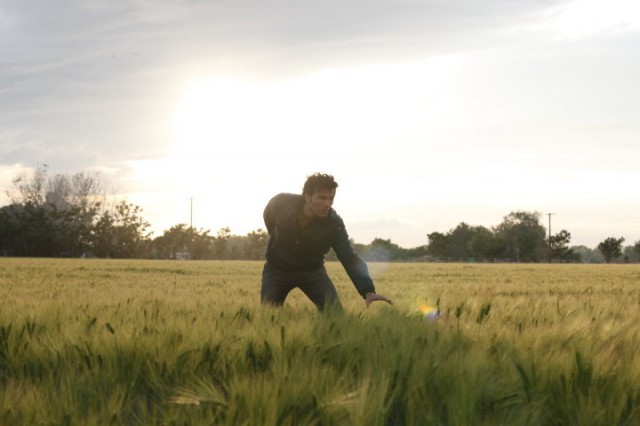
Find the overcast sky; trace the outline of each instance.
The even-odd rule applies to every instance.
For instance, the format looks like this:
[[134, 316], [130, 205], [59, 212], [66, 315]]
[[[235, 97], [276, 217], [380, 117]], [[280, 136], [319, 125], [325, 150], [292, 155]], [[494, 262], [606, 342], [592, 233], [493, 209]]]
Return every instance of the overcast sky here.
[[572, 234], [572, 244], [593, 247], [609, 236], [624, 237], [629, 245], [640, 239], [640, 3], [634, 0], [526, 0], [280, 1], [99, 0], [0, 0], [0, 206], [9, 202], [4, 194], [14, 177], [47, 163], [51, 174], [99, 170], [128, 201], [140, 205], [157, 236], [174, 224], [185, 223], [214, 232], [225, 226], [242, 235], [261, 226], [264, 203], [277, 192], [299, 192], [306, 176], [316, 171], [333, 173], [340, 185], [334, 206], [355, 242], [368, 243], [375, 237], [387, 238], [404, 247], [424, 245], [428, 232], [446, 232], [461, 222], [492, 227], [513, 210], [539, 211], [545, 227], [552, 212], [552, 233], [565, 229]]

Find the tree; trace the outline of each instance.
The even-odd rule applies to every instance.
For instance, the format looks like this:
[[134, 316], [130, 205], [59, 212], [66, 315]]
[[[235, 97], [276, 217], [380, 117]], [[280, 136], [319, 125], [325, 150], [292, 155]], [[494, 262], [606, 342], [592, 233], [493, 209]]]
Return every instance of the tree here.
[[211, 259], [213, 255], [213, 245], [214, 237], [209, 235], [209, 230], [201, 230], [199, 231], [189, 228], [189, 234], [191, 238], [189, 249], [191, 255], [191, 259], [197, 260], [206, 259]]
[[225, 227], [219, 229], [216, 236], [213, 241], [214, 251], [214, 255], [215, 259], [223, 259], [224, 257], [228, 241], [231, 236], [231, 232], [229, 227]]
[[412, 259], [423, 258], [427, 256], [428, 254], [428, 249], [426, 245], [421, 245], [423, 246], [418, 246], [413, 248], [405, 249], [403, 249], [404, 253], [404, 256], [408, 259]]
[[187, 226], [186, 224], [178, 224], [164, 231], [163, 235], [156, 238], [152, 241], [152, 248], [155, 256], [162, 258], [175, 258], [177, 252], [186, 251], [190, 254], [190, 258], [195, 260], [208, 259], [212, 258], [212, 237], [208, 235], [209, 230], [197, 230]]
[[259, 228], [259, 229], [252, 231], [247, 234], [247, 239], [244, 250], [245, 258], [252, 260], [256, 260], [263, 259], [264, 257], [266, 246], [268, 239], [268, 234], [264, 229]]
[[48, 165], [43, 164], [36, 167], [30, 179], [24, 175], [18, 176], [11, 181], [18, 188], [19, 196], [7, 190], [7, 195], [14, 204], [24, 204], [31, 203], [37, 206], [42, 205], [45, 200], [45, 195], [44, 191], [47, 180], [48, 170]]
[[571, 258], [573, 253], [572, 252], [568, 245], [571, 240], [571, 234], [565, 230], [561, 230], [560, 232], [550, 237], [549, 242], [550, 260], [556, 259], [561, 260], [567, 260]]
[[495, 234], [504, 244], [504, 257], [514, 259], [518, 261], [528, 261], [535, 262], [543, 260], [547, 245], [545, 241], [546, 230], [540, 223], [540, 213], [536, 212], [516, 211], [504, 217], [503, 222], [494, 229]]
[[98, 175], [78, 173], [70, 177], [61, 174], [48, 178], [48, 166], [44, 164], [35, 168], [31, 177], [23, 175], [13, 179], [16, 190], [6, 192], [12, 202], [10, 209], [4, 209], [7, 215], [5, 225], [0, 233], [3, 251], [25, 256], [81, 256], [89, 245], [89, 235], [95, 219], [101, 207], [104, 196], [102, 185]]
[[427, 249], [430, 255], [437, 257], [445, 257], [447, 253], [448, 243], [449, 245], [449, 236], [439, 232], [433, 232], [427, 235], [428, 240]]
[[75, 222], [81, 236], [81, 253], [89, 246], [90, 231], [94, 221], [104, 204], [104, 187], [101, 178], [97, 175], [77, 173], [70, 177], [66, 175], [58, 174], [48, 179], [44, 196], [45, 204], [62, 212]]
[[640, 258], [640, 240], [639, 240], [635, 242], [634, 246], [632, 246], [634, 251], [635, 251], [638, 258]]
[[71, 206], [79, 208], [81, 213], [85, 214], [91, 211], [97, 211], [104, 202], [105, 196], [105, 185], [99, 173], [80, 172], [71, 176], [58, 174], [53, 177], [48, 177], [48, 166], [44, 164], [36, 167], [31, 177], [21, 175], [14, 178], [12, 182], [17, 188], [17, 192], [7, 191], [7, 195], [12, 202], [16, 204], [53, 205], [61, 211]]
[[143, 257], [146, 253], [147, 244], [149, 241], [149, 235], [146, 231], [150, 225], [141, 217], [142, 209], [138, 206], [129, 203], [125, 201], [121, 201], [115, 208], [113, 212], [105, 211], [98, 220], [94, 226], [91, 238], [93, 253], [98, 257], [121, 258], [130, 258]]
[[2, 250], [20, 256], [51, 256], [55, 250], [52, 246], [53, 236], [55, 232], [53, 224], [53, 217], [49, 214], [50, 210], [41, 205], [37, 205], [31, 202], [24, 204], [20, 204], [14, 203], [8, 206], [3, 207], [0, 211], [0, 241], [2, 241]]
[[496, 238], [492, 231], [482, 226], [471, 226], [462, 221], [457, 227], [448, 232], [448, 243], [446, 253], [448, 257], [459, 259], [480, 259], [495, 258], [499, 255], [503, 248], [502, 242]]
[[604, 261], [602, 254], [598, 249], [589, 248], [583, 245], [573, 246], [571, 248], [572, 255], [571, 258], [574, 260], [586, 263], [600, 263]]
[[82, 214], [93, 212], [97, 213], [104, 204], [105, 194], [104, 184], [99, 174], [94, 174], [81, 172], [70, 176], [58, 174], [47, 180], [46, 188], [44, 196], [46, 203], [54, 205], [61, 210], [71, 206], [79, 208]]
[[467, 259], [472, 257], [469, 248], [469, 244], [475, 234], [475, 229], [464, 222], [461, 222], [457, 227], [449, 231], [447, 249], [446, 251], [447, 257], [458, 259]]
[[15, 203], [0, 208], [0, 250], [2, 255], [5, 256], [9, 254], [17, 254], [17, 238], [20, 234], [20, 217], [23, 206]]
[[610, 237], [599, 243], [597, 247], [602, 254], [606, 263], [610, 263], [611, 261], [619, 258], [622, 254], [622, 243], [626, 240], [622, 237], [617, 239], [614, 237]]
[[478, 259], [495, 259], [499, 257], [500, 253], [504, 251], [504, 245], [502, 241], [497, 238], [492, 231], [482, 226], [478, 226], [474, 228], [473, 234], [467, 245], [468, 249], [471, 256]]
[[623, 262], [628, 263], [634, 262], [638, 262], [640, 259], [640, 257], [634, 246], [627, 246], [623, 248], [622, 256]]
[[401, 257], [401, 252], [400, 247], [389, 239], [375, 238], [371, 243], [363, 255], [363, 258], [368, 261], [386, 261], [395, 260]]
[[0, 208], [0, 249], [5, 253], [9, 253], [20, 256], [38, 256], [42, 257], [63, 256], [80, 256], [83, 252], [89, 234], [90, 228], [77, 208], [71, 206], [64, 209], [58, 209], [55, 205], [45, 204], [39, 205], [29, 202], [25, 204], [18, 204], [14, 203]]
[[171, 227], [169, 230], [165, 230], [161, 236], [155, 238], [152, 242], [152, 249], [155, 256], [162, 258], [175, 258], [176, 252], [187, 250], [191, 242], [191, 238], [189, 234], [189, 227], [185, 224], [179, 224]]

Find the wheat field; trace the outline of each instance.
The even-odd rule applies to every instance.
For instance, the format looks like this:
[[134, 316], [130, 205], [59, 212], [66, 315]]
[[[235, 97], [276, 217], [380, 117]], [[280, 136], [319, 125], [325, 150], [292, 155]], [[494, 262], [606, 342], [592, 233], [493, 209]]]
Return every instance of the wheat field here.
[[[640, 362], [635, 355], [640, 343], [640, 265], [591, 265], [370, 263], [369, 267], [379, 292], [395, 300], [393, 305], [378, 303], [367, 309], [338, 263], [327, 264], [347, 312], [320, 315], [299, 290], [293, 291], [282, 309], [259, 306], [261, 262], [233, 261], [151, 261], [72, 259], [1, 259], [0, 267], [0, 425], [426, 425], [640, 425]], [[416, 310], [423, 304], [439, 305], [442, 316], [437, 322], [426, 321]]]

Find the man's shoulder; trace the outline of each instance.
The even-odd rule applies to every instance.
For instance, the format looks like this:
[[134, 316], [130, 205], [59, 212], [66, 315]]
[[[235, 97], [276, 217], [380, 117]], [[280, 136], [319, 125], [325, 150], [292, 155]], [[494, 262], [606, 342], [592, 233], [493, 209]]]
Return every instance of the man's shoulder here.
[[329, 213], [328, 218], [336, 227], [343, 228], [345, 227], [343, 219], [340, 216], [332, 207]]
[[272, 198], [277, 199], [296, 200], [300, 200], [302, 199], [302, 195], [298, 194], [288, 193], [279, 193]]
[[275, 203], [289, 204], [290, 203], [298, 203], [302, 201], [302, 195], [298, 194], [286, 193], [280, 193], [272, 197], [271, 201]]
[[269, 208], [280, 210], [296, 209], [304, 201], [301, 195], [289, 193], [280, 193], [271, 198], [268, 204]]

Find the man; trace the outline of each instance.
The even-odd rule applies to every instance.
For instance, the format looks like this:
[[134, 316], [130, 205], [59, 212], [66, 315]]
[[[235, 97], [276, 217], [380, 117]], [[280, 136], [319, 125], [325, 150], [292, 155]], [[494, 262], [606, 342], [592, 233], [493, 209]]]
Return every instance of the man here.
[[332, 248], [368, 307], [372, 302], [381, 301], [392, 303], [389, 299], [376, 293], [374, 285], [365, 263], [354, 251], [349, 240], [343, 221], [332, 207], [338, 184], [331, 175], [317, 173], [308, 177], [303, 187], [302, 195], [283, 193], [277, 195], [269, 201], [264, 211], [264, 219], [269, 235], [265, 264], [262, 276], [261, 303], [282, 306], [289, 292], [296, 287], [301, 289], [320, 311], [331, 305], [333, 309], [343, 310], [335, 287], [328, 275], [324, 266], [324, 255]]

